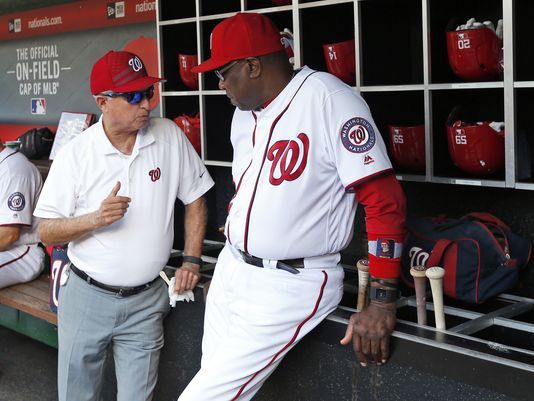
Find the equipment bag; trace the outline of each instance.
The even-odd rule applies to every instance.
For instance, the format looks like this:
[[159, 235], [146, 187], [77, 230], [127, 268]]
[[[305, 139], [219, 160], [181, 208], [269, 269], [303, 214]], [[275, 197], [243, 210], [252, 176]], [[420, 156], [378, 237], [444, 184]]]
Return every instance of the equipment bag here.
[[406, 284], [413, 287], [413, 279], [410, 273], [410, 268], [416, 265], [422, 265], [427, 267], [440, 266], [446, 270], [443, 283], [445, 295], [458, 300], [471, 303], [481, 303], [494, 296], [513, 288], [517, 285], [519, 273], [530, 259], [532, 242], [513, 233], [507, 225], [490, 213], [470, 213], [458, 219], [451, 219], [443, 217], [427, 218], [416, 218], [408, 221], [408, 233], [403, 247], [401, 277]]
[[49, 156], [51, 151], [54, 139], [54, 135], [47, 126], [42, 128], [34, 128], [21, 135], [18, 139], [21, 143], [19, 151], [30, 159], [38, 159]]

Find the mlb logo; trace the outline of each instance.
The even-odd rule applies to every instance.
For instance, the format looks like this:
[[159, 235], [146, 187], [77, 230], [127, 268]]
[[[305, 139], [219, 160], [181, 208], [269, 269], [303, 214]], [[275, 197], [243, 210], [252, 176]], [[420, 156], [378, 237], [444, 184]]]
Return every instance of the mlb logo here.
[[107, 8], [107, 18], [110, 19], [117, 18], [121, 18], [125, 17], [125, 10], [124, 1], [119, 1], [121, 2], [108, 3]]
[[31, 101], [31, 114], [38, 115], [45, 115], [46, 113], [46, 100], [43, 98], [32, 98]]
[[21, 19], [19, 18], [18, 19], [10, 20], [9, 19], [8, 26], [8, 30], [10, 33], [14, 33], [22, 31], [21, 30]]
[[107, 5], [107, 17], [108, 19], [112, 19], [115, 18], [115, 4], [113, 3], [111, 3]]

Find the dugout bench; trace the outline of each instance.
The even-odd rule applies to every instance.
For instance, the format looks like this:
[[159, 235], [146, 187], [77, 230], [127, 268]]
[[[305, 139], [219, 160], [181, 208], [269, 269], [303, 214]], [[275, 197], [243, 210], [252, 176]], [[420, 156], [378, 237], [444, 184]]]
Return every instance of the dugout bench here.
[[48, 274], [42, 274], [36, 279], [27, 283], [20, 284], [0, 289], [0, 325], [1, 325], [51, 346], [57, 348], [57, 315], [50, 310], [49, 303], [49, 278]]

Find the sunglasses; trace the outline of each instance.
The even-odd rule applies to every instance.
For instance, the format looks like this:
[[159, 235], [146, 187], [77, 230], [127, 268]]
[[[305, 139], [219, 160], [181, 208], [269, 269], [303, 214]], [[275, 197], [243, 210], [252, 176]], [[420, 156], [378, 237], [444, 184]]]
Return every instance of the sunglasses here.
[[154, 87], [152, 86], [143, 91], [123, 92], [119, 92], [101, 93], [100, 95], [109, 97], [113, 98], [120, 97], [124, 98], [126, 101], [132, 105], [138, 104], [145, 98], [149, 100], [153, 98], [154, 94]]
[[224, 81], [224, 79], [225, 79], [223, 74], [227, 72], [228, 71], [239, 62], [242, 61], [246, 61], [246, 59], [239, 59], [231, 62], [221, 69], [219, 70], [214, 70], [214, 73], [220, 81]]

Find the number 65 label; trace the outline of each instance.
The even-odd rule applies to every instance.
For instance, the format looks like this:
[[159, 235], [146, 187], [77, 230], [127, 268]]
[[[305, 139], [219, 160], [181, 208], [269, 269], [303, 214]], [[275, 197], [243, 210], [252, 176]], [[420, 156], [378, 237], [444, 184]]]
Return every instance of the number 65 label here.
[[456, 130], [455, 141], [456, 144], [461, 145], [466, 145], [467, 143], [467, 136], [466, 136], [464, 131], [462, 130]]
[[403, 135], [399, 133], [395, 133], [393, 136], [393, 142], [396, 144], [404, 144]]

